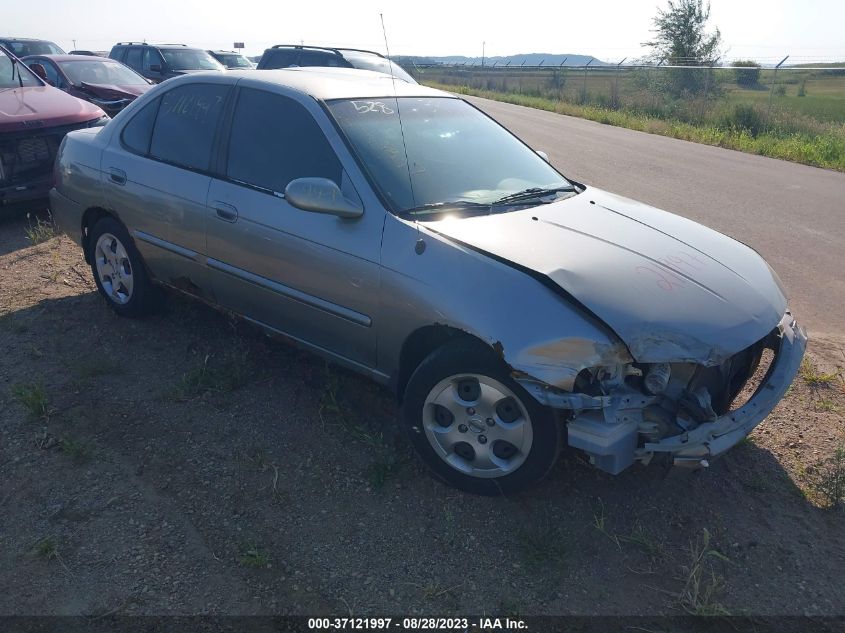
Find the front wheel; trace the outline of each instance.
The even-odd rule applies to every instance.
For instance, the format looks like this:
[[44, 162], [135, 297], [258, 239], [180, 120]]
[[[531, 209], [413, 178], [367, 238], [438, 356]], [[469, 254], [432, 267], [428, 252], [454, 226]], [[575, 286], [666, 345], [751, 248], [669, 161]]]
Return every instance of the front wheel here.
[[422, 362], [409, 380], [403, 405], [404, 421], [414, 447], [423, 460], [436, 475], [454, 487], [477, 494], [496, 495], [518, 491], [536, 482], [548, 473], [558, 457], [562, 430], [551, 411], [543, 407], [510, 377], [508, 368], [494, 353], [473, 342], [461, 342], [438, 349]]

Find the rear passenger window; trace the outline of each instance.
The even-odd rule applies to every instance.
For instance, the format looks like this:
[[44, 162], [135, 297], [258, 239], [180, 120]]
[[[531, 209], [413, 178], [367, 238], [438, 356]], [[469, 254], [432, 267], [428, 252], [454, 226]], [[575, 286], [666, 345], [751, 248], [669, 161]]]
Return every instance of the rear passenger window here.
[[272, 50], [268, 55], [268, 59], [266, 63], [266, 69], [271, 69], [286, 68], [298, 64], [299, 54], [297, 50], [280, 50]]
[[143, 107], [132, 118], [122, 131], [121, 138], [125, 146], [133, 152], [146, 156], [149, 152], [151, 136], [160, 100], [157, 98]]
[[129, 66], [136, 70], [141, 70], [141, 64], [142, 50], [136, 47], [134, 48], [129, 48], [126, 57], [125, 63]]
[[331, 53], [307, 51], [303, 51], [300, 60], [300, 66], [317, 67], [351, 67], [351, 65], [345, 62], [341, 56]]
[[236, 105], [230, 137], [227, 173], [229, 178], [275, 192], [283, 192], [290, 181], [302, 177], [324, 177], [341, 184], [341, 164], [312, 115], [300, 104], [286, 97], [253, 89], [242, 89]]
[[224, 85], [204, 84], [187, 84], [169, 91], [162, 97], [151, 140], [150, 155], [159, 159], [192, 169], [207, 171], [210, 166], [212, 144], [229, 87]]

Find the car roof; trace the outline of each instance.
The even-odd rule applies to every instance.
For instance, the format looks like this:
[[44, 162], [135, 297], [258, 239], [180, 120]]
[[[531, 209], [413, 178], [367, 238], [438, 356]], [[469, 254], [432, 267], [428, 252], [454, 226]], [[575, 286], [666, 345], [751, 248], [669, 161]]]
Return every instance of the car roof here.
[[292, 88], [320, 100], [377, 97], [407, 96], [436, 97], [454, 97], [450, 93], [420, 85], [397, 80], [389, 74], [366, 70], [342, 68], [306, 67], [253, 71], [229, 70], [225, 76], [231, 80], [240, 80], [241, 85], [251, 85], [270, 84]]
[[58, 62], [94, 61], [98, 61], [114, 63], [120, 63], [113, 59], [94, 55], [75, 55], [67, 54], [63, 55], [55, 54], [37, 54], [25, 57], [24, 60], [30, 58], [43, 58]]
[[50, 40], [48, 40], [41, 38], [32, 38], [20, 37], [4, 36], [0, 36], [0, 40], [16, 41], [25, 42], [47, 42], [54, 43]]

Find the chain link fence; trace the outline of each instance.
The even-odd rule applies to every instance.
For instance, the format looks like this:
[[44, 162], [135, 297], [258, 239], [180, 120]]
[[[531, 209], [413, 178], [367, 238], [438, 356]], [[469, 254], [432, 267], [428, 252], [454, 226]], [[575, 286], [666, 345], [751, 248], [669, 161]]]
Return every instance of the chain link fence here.
[[631, 113], [638, 116], [739, 130], [754, 136], [767, 132], [815, 136], [832, 134], [845, 140], [845, 67], [820, 63], [789, 65], [783, 63], [739, 60], [723, 65], [706, 65], [699, 60], [675, 60], [673, 64], [655, 63], [605, 65], [600, 62], [579, 66], [432, 65], [410, 65], [410, 69], [419, 81], [507, 95], [519, 95], [543, 100]]

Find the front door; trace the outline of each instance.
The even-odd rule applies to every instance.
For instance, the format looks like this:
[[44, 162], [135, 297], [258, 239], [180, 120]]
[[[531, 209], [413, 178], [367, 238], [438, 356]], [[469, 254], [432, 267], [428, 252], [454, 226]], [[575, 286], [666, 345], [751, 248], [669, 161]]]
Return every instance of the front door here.
[[303, 211], [289, 205], [282, 195], [289, 181], [302, 177], [322, 177], [334, 180], [349, 199], [359, 197], [324, 131], [333, 131], [323, 114], [323, 128], [304, 105], [286, 95], [243, 87], [236, 98], [224, 174], [212, 180], [208, 197], [207, 243], [209, 268], [213, 289], [220, 303], [252, 319], [359, 366], [375, 367], [376, 353], [374, 317], [378, 300], [380, 246], [385, 211], [372, 209], [353, 220]]

